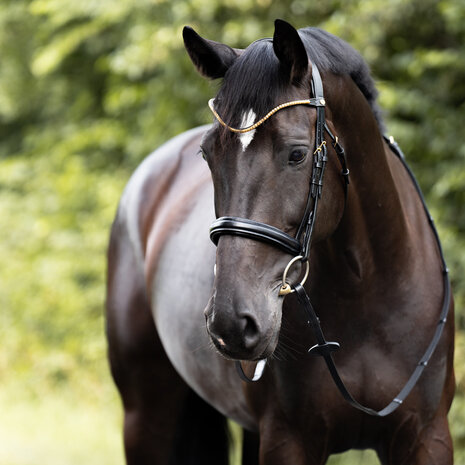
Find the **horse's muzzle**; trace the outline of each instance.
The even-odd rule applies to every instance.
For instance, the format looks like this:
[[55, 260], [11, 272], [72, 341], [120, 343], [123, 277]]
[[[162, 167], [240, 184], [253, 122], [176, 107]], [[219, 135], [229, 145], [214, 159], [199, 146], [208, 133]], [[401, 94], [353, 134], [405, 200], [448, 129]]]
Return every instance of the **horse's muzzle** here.
[[259, 321], [258, 317], [249, 310], [245, 309], [241, 310], [226, 308], [225, 306], [217, 305], [213, 298], [205, 311], [207, 330], [210, 337], [216, 348], [221, 354], [227, 358], [237, 360], [257, 360], [267, 356], [268, 348], [274, 332], [265, 329], [266, 323]]

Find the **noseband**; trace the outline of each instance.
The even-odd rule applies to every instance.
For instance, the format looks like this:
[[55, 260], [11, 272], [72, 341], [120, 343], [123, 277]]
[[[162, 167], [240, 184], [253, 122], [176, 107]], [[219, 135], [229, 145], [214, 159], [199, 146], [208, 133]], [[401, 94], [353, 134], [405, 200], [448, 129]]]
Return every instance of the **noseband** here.
[[[286, 253], [294, 256], [287, 266], [283, 274], [283, 283], [278, 294], [284, 296], [294, 291], [306, 314], [308, 323], [311, 327], [318, 343], [309, 349], [309, 353], [322, 356], [337, 387], [346, 401], [356, 408], [372, 416], [383, 417], [391, 413], [400, 406], [416, 384], [438, 344], [446, 321], [450, 304], [450, 283], [448, 277], [448, 272], [438, 234], [432, 218], [429, 213], [423, 196], [415, 177], [406, 163], [402, 151], [392, 138], [383, 137], [390, 148], [403, 164], [417, 191], [428, 219], [436, 241], [441, 259], [444, 288], [444, 298], [439, 320], [433, 338], [414, 371], [399, 393], [384, 409], [376, 411], [357, 402], [348, 391], [337, 370], [331, 353], [339, 349], [339, 343], [326, 341], [317, 316], [303, 285], [308, 275], [309, 266], [308, 262], [318, 203], [322, 193], [323, 179], [327, 160], [327, 146], [324, 137], [326, 132], [329, 136], [341, 164], [344, 183], [344, 193], [346, 199], [349, 182], [349, 172], [345, 153], [337, 138], [331, 131], [325, 121], [325, 102], [321, 77], [317, 67], [312, 63], [312, 79], [311, 83], [313, 98], [306, 100], [298, 100], [279, 105], [252, 126], [238, 129], [229, 127], [216, 112], [210, 100], [209, 105], [213, 113], [221, 125], [236, 133], [243, 133], [254, 130], [279, 110], [296, 105], [308, 105], [316, 108], [315, 148], [314, 152], [311, 184], [304, 213], [295, 238], [277, 228], [267, 224], [244, 218], [228, 216], [219, 218], [210, 226], [210, 238], [217, 245], [221, 235], [230, 235], [248, 238], [266, 243], [276, 247]], [[287, 274], [291, 266], [299, 260], [306, 265], [305, 275], [301, 283], [292, 286], [287, 283]], [[238, 374], [245, 381], [250, 382], [259, 381], [264, 368], [265, 360], [259, 360], [253, 379], [248, 378], [243, 371], [240, 362], [236, 362]]]

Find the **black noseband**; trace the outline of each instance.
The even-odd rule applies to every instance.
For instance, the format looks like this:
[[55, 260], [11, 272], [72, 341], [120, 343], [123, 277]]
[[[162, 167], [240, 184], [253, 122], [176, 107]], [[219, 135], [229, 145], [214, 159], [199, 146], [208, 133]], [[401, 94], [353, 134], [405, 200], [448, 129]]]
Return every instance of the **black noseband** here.
[[301, 248], [301, 244], [294, 238], [275, 227], [262, 223], [247, 219], [235, 217], [221, 217], [212, 223], [210, 230], [210, 238], [217, 246], [220, 236], [226, 234], [249, 238], [266, 243], [279, 248], [285, 252], [292, 255], [299, 255]]

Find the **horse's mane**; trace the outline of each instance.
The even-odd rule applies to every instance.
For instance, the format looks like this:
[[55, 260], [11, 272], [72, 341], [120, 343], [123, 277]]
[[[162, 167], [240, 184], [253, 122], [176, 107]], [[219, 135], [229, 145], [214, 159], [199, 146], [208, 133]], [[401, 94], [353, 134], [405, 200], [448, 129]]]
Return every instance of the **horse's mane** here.
[[[258, 118], [264, 115], [275, 106], [277, 97], [283, 92], [288, 84], [288, 78], [280, 69], [280, 65], [272, 46], [272, 39], [261, 39], [251, 44], [231, 67], [226, 74], [221, 88], [215, 101], [217, 108], [225, 121], [231, 125], [237, 127], [244, 112], [253, 109]], [[384, 128], [380, 110], [376, 102], [378, 93], [368, 66], [359, 53], [343, 40], [321, 29], [310, 27], [298, 30], [310, 59], [318, 68], [322, 72], [328, 71], [338, 75], [349, 75], [367, 100], [381, 129]]]

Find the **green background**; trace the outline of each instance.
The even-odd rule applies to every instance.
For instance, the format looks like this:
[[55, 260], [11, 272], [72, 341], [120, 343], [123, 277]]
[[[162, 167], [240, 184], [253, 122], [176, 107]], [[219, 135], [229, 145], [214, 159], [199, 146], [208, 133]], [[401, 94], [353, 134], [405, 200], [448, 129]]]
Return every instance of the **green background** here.
[[[389, 133], [399, 141], [421, 184], [439, 228], [451, 274], [456, 303], [457, 343], [456, 353], [457, 393], [450, 416], [457, 464], [465, 464], [465, 212], [465, 141], [465, 2], [461, 0], [357, 0], [340, 1], [202, 0], [1, 0], [0, 9], [0, 465], [63, 464], [122, 464], [121, 407], [107, 368], [103, 317], [105, 254], [108, 234], [119, 196], [132, 171], [144, 157], [166, 139], [193, 126], [212, 121], [205, 102], [215, 94], [218, 84], [204, 81], [195, 72], [182, 46], [181, 27], [191, 24], [204, 36], [240, 48], [259, 38], [272, 35], [274, 18], [283, 18], [297, 27], [320, 26], [343, 38], [360, 51], [370, 65], [376, 79]], [[342, 455], [331, 463], [377, 463], [370, 452]]]

